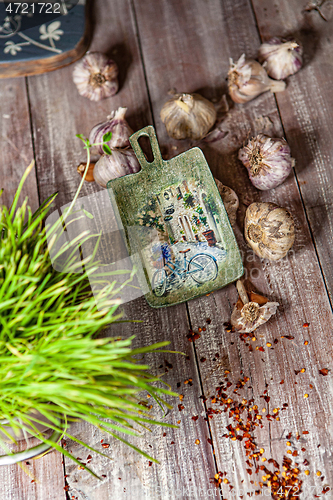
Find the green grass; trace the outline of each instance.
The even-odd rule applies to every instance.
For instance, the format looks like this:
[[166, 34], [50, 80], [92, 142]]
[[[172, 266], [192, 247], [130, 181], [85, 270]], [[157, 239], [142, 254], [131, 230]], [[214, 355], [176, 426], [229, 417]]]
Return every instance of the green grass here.
[[[138, 430], [151, 424], [169, 425], [153, 418], [142, 400], [148, 392], [162, 406], [170, 407], [164, 400], [165, 395], [177, 396], [156, 376], [151, 373], [148, 366], [139, 361], [144, 355], [166, 346], [170, 342], [164, 342], [136, 349], [132, 347], [132, 338], [99, 338], [98, 334], [110, 324], [116, 325], [121, 319], [118, 302], [113, 299], [119, 289], [115, 274], [105, 273], [106, 287], [100, 291], [96, 301], [90, 290], [88, 276], [101, 269], [99, 263], [94, 262], [94, 253], [84, 260], [84, 273], [76, 274], [77, 265], [73, 256], [77, 244], [92, 236], [83, 233], [77, 241], [64, 244], [57, 252], [57, 258], [61, 260], [64, 272], [58, 272], [52, 266], [46, 239], [55, 244], [62, 230], [61, 221], [50, 227], [45, 227], [44, 222], [54, 197], [49, 198], [34, 215], [26, 200], [18, 207], [18, 198], [28, 171], [23, 177], [11, 207], [0, 206], [0, 419], [7, 419], [13, 428], [26, 430], [38, 420], [29, 413], [34, 408], [52, 422], [52, 428], [81, 443], [66, 430], [70, 421], [82, 419], [123, 441], [121, 434], [138, 434]], [[35, 429], [35, 435], [44, 441], [49, 441]], [[57, 443], [52, 443], [55, 448], [67, 454]], [[144, 452], [127, 443], [145, 456]], [[5, 427], [0, 423], [0, 429], [5, 431]]]

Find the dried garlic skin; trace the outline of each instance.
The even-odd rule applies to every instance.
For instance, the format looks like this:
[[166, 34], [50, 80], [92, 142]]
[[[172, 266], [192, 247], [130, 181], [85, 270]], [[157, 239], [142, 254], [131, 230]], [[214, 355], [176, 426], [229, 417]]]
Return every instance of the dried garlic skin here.
[[96, 163], [93, 171], [94, 179], [101, 187], [107, 188], [107, 181], [126, 175], [138, 172], [140, 169], [140, 165], [133, 150], [129, 149], [112, 149], [112, 155], [103, 155]]
[[246, 282], [247, 286], [239, 279], [236, 284], [239, 295], [238, 300], [233, 310], [231, 317], [231, 325], [240, 333], [250, 333], [252, 332], [261, 325], [267, 322], [276, 312], [279, 303], [275, 302], [271, 302], [265, 297], [252, 291], [252, 283]]
[[230, 68], [228, 74], [228, 88], [230, 96], [235, 103], [244, 103], [249, 101], [261, 94], [269, 90], [274, 93], [284, 91], [286, 86], [284, 82], [278, 82], [270, 79], [261, 64], [254, 60], [246, 58], [244, 53], [235, 64], [231, 58], [230, 60]]
[[259, 257], [268, 259], [273, 261], [281, 259], [285, 256], [294, 243], [295, 233], [294, 220], [290, 213], [284, 208], [272, 203], [252, 203], [247, 209], [244, 224], [244, 233], [246, 241], [252, 249]]
[[162, 108], [160, 114], [161, 119], [165, 126], [169, 136], [178, 140], [186, 139], [199, 140], [205, 137], [216, 121], [217, 114], [214, 105], [208, 100], [198, 94], [175, 94], [172, 98], [165, 103]]
[[223, 183], [216, 178], [214, 178], [216, 184], [226, 210], [231, 226], [234, 226], [236, 223], [236, 219], [237, 211], [239, 207], [239, 200], [237, 194], [230, 187], [223, 185]]
[[240, 309], [235, 306], [231, 316], [231, 325], [240, 333], [250, 333], [252, 332], [261, 325], [265, 323], [276, 313], [279, 303], [275, 302], [268, 302], [262, 306], [260, 306], [255, 302], [249, 302]]
[[303, 50], [302, 45], [293, 39], [289, 40], [274, 37], [260, 46], [258, 54], [258, 58], [267, 72], [269, 76], [277, 80], [282, 80], [295, 73], [301, 69], [303, 60], [302, 57]]
[[[85, 178], [85, 181], [90, 182], [94, 182], [93, 169], [94, 171], [95, 164], [94, 162], [90, 162]], [[84, 173], [86, 169], [87, 163], [82, 163], [77, 167], [77, 171], [83, 178]]]
[[115, 62], [102, 53], [97, 52], [93, 52], [85, 55], [75, 66], [73, 72], [73, 80], [78, 90], [79, 94], [93, 101], [98, 101], [102, 99], [107, 98], [116, 94], [119, 88], [118, 79], [118, 68]]
[[289, 175], [295, 164], [295, 160], [291, 156], [290, 147], [284, 138], [271, 138], [264, 134], [260, 134], [249, 141], [247, 145], [239, 150], [238, 157], [246, 168], [247, 168], [250, 180], [255, 187], [261, 190], [268, 190], [276, 187], [282, 183]]
[[[90, 144], [98, 143], [98, 144], [103, 142], [103, 136], [107, 133], [112, 132], [111, 140], [106, 143], [110, 148], [124, 148], [130, 146], [129, 137], [133, 134], [133, 130], [129, 126], [125, 118], [127, 107], [120, 107], [115, 111], [114, 111], [108, 116], [108, 120], [102, 123], [95, 125], [91, 131], [89, 137]], [[96, 147], [98, 154], [102, 154], [104, 153], [102, 145]]]

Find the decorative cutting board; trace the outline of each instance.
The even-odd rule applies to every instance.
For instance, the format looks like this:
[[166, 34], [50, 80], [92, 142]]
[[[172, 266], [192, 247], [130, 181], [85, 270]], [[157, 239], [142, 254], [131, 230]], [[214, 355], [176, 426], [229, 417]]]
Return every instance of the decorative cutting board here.
[[74, 62], [84, 54], [89, 46], [92, 33], [92, 27], [90, 7], [91, 2], [86, 6], [84, 0], [53, 0], [49, 2], [43, 2], [35, 0], [12, 2], [5, 0], [0, 3], [0, 77], [5, 78], [30, 75], [51, 71]]
[[[123, 231], [129, 253], [137, 270], [141, 288], [149, 304], [153, 307], [160, 307], [180, 303], [220, 288], [237, 279], [243, 274], [243, 265], [238, 247], [222, 201], [211, 172], [200, 148], [193, 148], [167, 161], [162, 159], [154, 128], [149, 126], [131, 135], [130, 142], [141, 166], [140, 172], [109, 181], [107, 186], [119, 227]], [[149, 137], [154, 158], [153, 162], [148, 162], [137, 140], [143, 136]]]

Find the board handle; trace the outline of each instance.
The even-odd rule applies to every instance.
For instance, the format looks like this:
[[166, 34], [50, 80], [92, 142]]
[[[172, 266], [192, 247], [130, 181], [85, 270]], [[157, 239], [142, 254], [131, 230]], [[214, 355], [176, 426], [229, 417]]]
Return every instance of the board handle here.
[[[163, 161], [157, 138], [154, 127], [149, 125], [131, 135], [129, 139], [130, 143], [139, 162], [142, 168], [146, 168], [153, 164], [157, 166], [162, 166]], [[150, 141], [150, 145], [153, 153], [153, 162], [148, 162], [144, 154], [138, 141], [142, 136], [148, 137]]]

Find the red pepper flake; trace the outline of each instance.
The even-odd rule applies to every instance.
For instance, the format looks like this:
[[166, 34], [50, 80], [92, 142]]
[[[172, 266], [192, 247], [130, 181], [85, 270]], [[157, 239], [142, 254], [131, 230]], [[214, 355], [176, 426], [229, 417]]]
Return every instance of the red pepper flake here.
[[89, 454], [86, 460], [91, 460], [92, 458], [91, 454], [90, 456]]
[[302, 434], [304, 435], [309, 434], [309, 431], [303, 431]]
[[278, 339], [274, 339], [274, 344], [277, 344], [278, 343]]
[[103, 439], [99, 442], [103, 443], [104, 439]]
[[206, 322], [207, 324], [211, 324], [211, 319], [210, 318], [206, 318]]
[[103, 443], [102, 446], [104, 448], [109, 448], [110, 446], [111, 445], [107, 443]]
[[322, 376], [327, 376], [330, 370], [326, 368], [322, 369], [320, 369], [319, 372]]
[[209, 438], [207, 438], [207, 442], [211, 445], [213, 445], [212, 440]]
[[280, 385], [284, 384], [284, 380], [283, 378], [280, 382]]
[[304, 328], [309, 327], [309, 322], [308, 324], [307, 322], [303, 324], [303, 326]]
[[187, 338], [190, 342], [194, 342], [194, 341], [199, 339], [202, 336], [199, 333], [195, 332], [194, 331], [190, 329], [188, 335], [187, 333]]
[[329, 490], [330, 492], [330, 487], [328, 486], [327, 486], [323, 488], [322, 493], [322, 494], [326, 494]]
[[[70, 490], [69, 489], [69, 485], [65, 485], [65, 487], [63, 489], [66, 491]], [[32, 480], [31, 483], [36, 481]]]
[[201, 357], [200, 359], [200, 363], [201, 361], [202, 363], [206, 361], [206, 358], [205, 357]]
[[198, 419], [198, 414], [197, 416], [193, 416], [191, 417], [193, 421], [197, 421]]
[[289, 340], [293, 340], [294, 338], [294, 336], [288, 336], [290, 335], [282, 337], [280, 338], [285, 338]]
[[258, 350], [262, 352], [266, 351], [265, 350], [261, 345]]
[[308, 339], [307, 341], [306, 339], [304, 342], [304, 345], [308, 345], [309, 343]]
[[170, 442], [171, 446], [172, 445], [176, 443], [173, 441]]
[[166, 437], [166, 432], [164, 432], [163, 435], [163, 437]]
[[149, 467], [153, 466], [152, 465], [152, 461], [149, 461], [148, 464]]
[[178, 404], [178, 408], [180, 412], [181, 411], [184, 409], [184, 406], [181, 404]]

